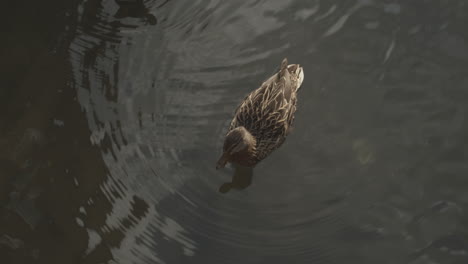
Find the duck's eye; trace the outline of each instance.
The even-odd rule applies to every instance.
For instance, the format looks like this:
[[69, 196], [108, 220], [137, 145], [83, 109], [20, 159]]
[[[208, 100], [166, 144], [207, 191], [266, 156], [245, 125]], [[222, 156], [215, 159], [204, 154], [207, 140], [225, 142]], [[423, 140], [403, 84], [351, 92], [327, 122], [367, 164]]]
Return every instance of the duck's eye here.
[[233, 146], [230, 151], [230, 153], [237, 153], [242, 151], [245, 147], [245, 145], [241, 142], [239, 142], [234, 145]]
[[225, 143], [223, 147], [223, 150], [230, 153], [238, 143], [232, 140], [230, 140], [226, 142]]

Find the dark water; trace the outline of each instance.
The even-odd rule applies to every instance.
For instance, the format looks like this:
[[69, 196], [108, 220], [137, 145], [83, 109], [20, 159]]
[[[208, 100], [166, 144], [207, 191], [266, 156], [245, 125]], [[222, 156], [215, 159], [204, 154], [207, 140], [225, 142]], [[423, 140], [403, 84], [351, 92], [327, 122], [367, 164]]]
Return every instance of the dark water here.
[[[0, 173], [0, 255], [2, 263], [396, 263], [468, 263], [468, 30], [468, 4], [464, 1], [388, 1], [384, 0], [322, 1], [287, 0], [253, 1], [137, 1], [91, 0], [70, 2], [57, 0], [46, 5], [39, 3], [16, 3], [3, 13], [9, 27], [2, 42], [1, 138]], [[224, 135], [235, 108], [243, 97], [277, 69], [283, 56], [304, 67], [305, 79], [300, 94], [294, 130], [284, 145], [255, 168], [250, 187], [221, 194], [218, 190], [223, 183], [231, 181], [234, 169], [215, 170], [215, 163], [220, 154]]]

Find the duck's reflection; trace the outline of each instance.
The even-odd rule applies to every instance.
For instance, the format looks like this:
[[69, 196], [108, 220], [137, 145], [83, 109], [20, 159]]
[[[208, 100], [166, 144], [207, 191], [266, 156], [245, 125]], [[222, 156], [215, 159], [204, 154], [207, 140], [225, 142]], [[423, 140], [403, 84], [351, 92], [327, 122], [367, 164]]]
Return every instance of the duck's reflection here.
[[224, 193], [226, 193], [232, 189], [234, 189], [241, 190], [246, 188], [251, 185], [253, 173], [253, 168], [236, 165], [233, 164], [234, 169], [234, 173], [232, 177], [232, 181], [230, 182], [223, 183], [219, 188], [219, 192]]

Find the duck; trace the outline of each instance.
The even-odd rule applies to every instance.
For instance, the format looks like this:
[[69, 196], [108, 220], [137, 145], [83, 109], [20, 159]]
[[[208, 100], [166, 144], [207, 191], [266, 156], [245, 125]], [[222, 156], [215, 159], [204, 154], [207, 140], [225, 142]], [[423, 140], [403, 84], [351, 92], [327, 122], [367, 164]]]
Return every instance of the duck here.
[[224, 138], [223, 151], [216, 165], [216, 169], [220, 169], [225, 167], [227, 163], [253, 168], [261, 161], [271, 154], [275, 150], [281, 146], [292, 129], [295, 117], [295, 113], [297, 108], [297, 95], [304, 79], [304, 72], [302, 67], [298, 64], [288, 64], [288, 59], [284, 58], [281, 63], [279, 71], [274, 74], [262, 83], [260, 87], [248, 94], [236, 109], [228, 130]]

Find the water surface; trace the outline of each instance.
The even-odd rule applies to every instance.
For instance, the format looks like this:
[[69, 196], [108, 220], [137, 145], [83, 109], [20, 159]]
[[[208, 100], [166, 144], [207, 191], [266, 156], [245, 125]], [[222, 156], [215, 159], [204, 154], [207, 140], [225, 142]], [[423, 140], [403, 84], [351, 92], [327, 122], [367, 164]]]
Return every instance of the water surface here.
[[[382, 0], [322, 1], [279, 0], [261, 1], [102, 1], [90, 0], [80, 2], [68, 11], [68, 25], [63, 29], [60, 58], [64, 61], [66, 99], [49, 118], [65, 146], [46, 160], [64, 167], [51, 171], [59, 180], [52, 182], [54, 192], [41, 199], [63, 205], [45, 209], [35, 208], [35, 195], [25, 199], [9, 194], [8, 209], [36, 230], [47, 222], [65, 238], [64, 258], [80, 263], [467, 263], [468, 237], [467, 152], [468, 48], [467, 40], [468, 8], [464, 1], [386, 1]], [[241, 99], [277, 70], [283, 57], [304, 67], [305, 79], [300, 94], [294, 130], [284, 145], [255, 168], [250, 186], [223, 194], [217, 191], [222, 184], [231, 180], [234, 168], [217, 171], [215, 166], [232, 113]], [[35, 261], [52, 261], [42, 248], [18, 234], [5, 234], [0, 239], [0, 244], [27, 250]], [[27, 133], [29, 141], [41, 141], [36, 128]], [[55, 145], [46, 139], [43, 150], [51, 154]], [[36, 235], [44, 239], [54, 237], [49, 229]], [[40, 194], [50, 183], [35, 183]], [[10, 159], [19, 162], [20, 155]]]

